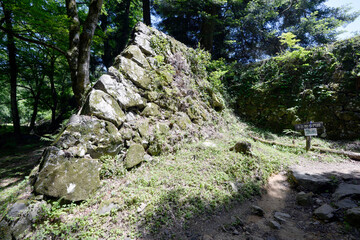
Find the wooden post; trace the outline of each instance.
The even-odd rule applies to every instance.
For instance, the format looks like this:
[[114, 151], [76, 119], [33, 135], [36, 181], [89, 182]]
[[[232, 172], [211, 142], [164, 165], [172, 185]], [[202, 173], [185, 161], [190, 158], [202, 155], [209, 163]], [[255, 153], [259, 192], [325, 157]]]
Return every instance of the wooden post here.
[[309, 151], [311, 147], [311, 136], [307, 136], [306, 139], [306, 151]]

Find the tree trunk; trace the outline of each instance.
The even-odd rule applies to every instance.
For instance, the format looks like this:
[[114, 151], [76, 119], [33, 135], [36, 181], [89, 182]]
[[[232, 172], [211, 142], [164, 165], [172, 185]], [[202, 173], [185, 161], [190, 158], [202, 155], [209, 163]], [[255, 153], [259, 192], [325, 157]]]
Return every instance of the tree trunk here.
[[150, 5], [150, 0], [143, 0], [143, 20], [146, 25], [151, 26], [151, 22]]
[[11, 112], [14, 130], [15, 138], [20, 141], [21, 130], [20, 132], [20, 121], [18, 108], [17, 97], [17, 81], [18, 69], [16, 61], [16, 49], [14, 37], [11, 33], [13, 31], [12, 22], [12, 14], [10, 10], [6, 9], [4, 2], [2, 2], [2, 7], [3, 9], [6, 28], [10, 33], [7, 33], [7, 46], [9, 62], [10, 76], [10, 83], [11, 91], [10, 89], [11, 101]]
[[74, 0], [66, 0], [66, 4], [67, 12], [69, 18], [71, 22], [69, 32], [69, 39], [70, 44], [68, 54], [68, 62], [70, 67], [73, 91], [78, 105], [80, 108], [85, 92], [86, 88], [90, 82], [89, 78], [90, 56], [90, 49], [91, 43], [98, 21], [99, 16], [101, 12], [101, 8], [104, 0], [91, 0], [89, 7], [89, 11], [86, 19], [82, 27], [81, 35], [80, 32], [81, 28], [77, 10], [76, 1]]
[[51, 108], [52, 115], [51, 120], [51, 129], [54, 129], [55, 127], [56, 115], [56, 111], [58, 103], [57, 93], [56, 91], [54, 77], [55, 67], [56, 57], [52, 55], [51, 60], [49, 76], [50, 84], [51, 88], [51, 92], [53, 104]]
[[30, 130], [33, 130], [35, 126], [37, 114], [38, 112], [38, 107], [41, 93], [40, 89], [34, 97], [33, 95], [34, 99], [33, 111], [30, 123]]

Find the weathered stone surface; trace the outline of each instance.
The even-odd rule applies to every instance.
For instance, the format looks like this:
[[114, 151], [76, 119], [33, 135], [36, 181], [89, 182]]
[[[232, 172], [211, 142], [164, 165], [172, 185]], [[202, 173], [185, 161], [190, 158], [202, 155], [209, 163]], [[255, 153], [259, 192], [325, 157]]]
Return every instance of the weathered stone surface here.
[[46, 217], [45, 208], [49, 208], [52, 206], [43, 200], [40, 201], [37, 201], [29, 205], [27, 211], [27, 216], [29, 220], [33, 223], [35, 223], [42, 220]]
[[12, 227], [11, 225], [11, 230], [13, 239], [17, 240], [21, 240], [25, 238], [26, 234], [30, 231], [32, 225], [31, 221], [27, 218], [25, 217], [21, 217]]
[[352, 225], [358, 227], [360, 227], [360, 207], [356, 207], [351, 209], [350, 209], [346, 211], [345, 217], [347, 222]]
[[357, 207], [357, 205], [352, 199], [348, 198], [343, 198], [345, 199], [342, 199], [335, 203], [335, 206], [341, 209], [348, 209], [352, 208]]
[[333, 182], [328, 178], [326, 176], [317, 174], [313, 174], [310, 172], [302, 168], [293, 167], [289, 172], [289, 177], [291, 181], [296, 186], [300, 186], [302, 190], [303, 189], [309, 191], [315, 192], [319, 192], [332, 191], [335, 187]]
[[158, 122], [155, 127], [155, 130], [157, 134], [163, 135], [167, 135], [169, 133], [170, 129], [169, 125], [167, 123], [159, 122]]
[[148, 117], [153, 116], [158, 116], [162, 113], [160, 113], [160, 109], [159, 106], [154, 103], [147, 103], [147, 104], [145, 108], [142, 112], [141, 115]]
[[145, 150], [143, 146], [140, 144], [134, 144], [130, 146], [126, 155], [125, 162], [125, 167], [128, 169], [133, 167], [144, 161]]
[[127, 109], [136, 107], [138, 108], [142, 108], [146, 105], [140, 95], [136, 92], [134, 87], [126, 81], [123, 77], [118, 81], [114, 78], [109, 75], [105, 74], [98, 80], [94, 86], [94, 89], [98, 89], [103, 91], [107, 93], [115, 99], [118, 103], [122, 109]]
[[[142, 51], [146, 54], [150, 56], [154, 56], [156, 55], [154, 51], [151, 46], [150, 39], [150, 37], [141, 32], [135, 32], [134, 39], [134, 43], [138, 46], [139, 46]], [[141, 24], [137, 25], [140, 26], [141, 26]]]
[[186, 130], [189, 126], [192, 123], [190, 119], [186, 113], [180, 112], [178, 116], [176, 118], [176, 123], [182, 130]]
[[7, 240], [13, 240], [11, 233], [11, 230], [8, 222], [3, 219], [4, 220], [0, 221], [0, 239]]
[[148, 153], [152, 156], [159, 156], [162, 152], [162, 148], [161, 144], [157, 141], [152, 141], [149, 146], [147, 150]]
[[287, 221], [287, 219], [289, 219], [292, 217], [289, 214], [280, 212], [275, 212], [274, 215], [275, 220], [281, 223], [283, 223]]
[[251, 207], [251, 212], [256, 215], [259, 216], [264, 216], [265, 214], [264, 210], [258, 206], [254, 205], [252, 206]]
[[330, 219], [334, 216], [333, 212], [336, 211], [330, 205], [326, 204], [323, 205], [315, 210], [314, 213], [315, 217], [321, 220], [328, 220]]
[[43, 206], [48, 204], [44, 201], [36, 201], [30, 204], [28, 203], [31, 201], [20, 200], [13, 204], [10, 208], [8, 213], [4, 219], [0, 223], [0, 239], [9, 240], [20, 240], [25, 239], [26, 235], [31, 231], [32, 225], [38, 221], [42, 221], [45, 215]]
[[143, 89], [150, 89], [150, 84], [152, 80], [149, 75], [146, 69], [143, 68], [133, 61], [127, 58], [121, 56], [116, 60], [115, 65], [115, 67], [119, 69], [122, 73], [129, 77], [130, 80], [137, 86]]
[[313, 203], [313, 198], [312, 200], [313, 194], [312, 192], [308, 193], [303, 192], [299, 192], [296, 197], [296, 201], [298, 205], [305, 206], [311, 206]]
[[149, 136], [149, 120], [145, 119], [147, 120], [143, 120], [139, 122], [138, 123], [138, 130], [141, 136], [141, 137], [145, 138]]
[[60, 135], [60, 137], [56, 140], [54, 144], [58, 147], [62, 149], [68, 154], [73, 157], [67, 150], [71, 147], [76, 146], [84, 146], [86, 149], [86, 153], [91, 155], [92, 158], [98, 158], [103, 155], [115, 155], [119, 152], [122, 147], [123, 142], [120, 134], [114, 124], [110, 122], [102, 120], [99, 120], [93, 117], [81, 115], [73, 115], [70, 119], [68, 124], [64, 131]]
[[360, 195], [360, 185], [350, 184], [343, 183], [339, 185], [339, 186], [333, 194], [332, 198], [333, 197], [336, 201], [337, 200], [350, 196], [359, 197]]
[[21, 200], [16, 202], [11, 206], [11, 207], [8, 212], [7, 215], [8, 218], [13, 219], [17, 217], [24, 211], [28, 208], [27, 207], [26, 201]]
[[213, 108], [218, 111], [220, 111], [224, 109], [224, 104], [218, 96], [213, 92], [211, 95], [212, 103]]
[[136, 45], [131, 45], [127, 47], [122, 54], [125, 57], [137, 63], [140, 67], [148, 69], [150, 68], [150, 66], [148, 62], [138, 46]]
[[78, 201], [87, 199], [91, 193], [99, 187], [100, 183], [99, 171], [101, 167], [98, 161], [93, 159], [79, 158], [68, 158], [63, 151], [59, 150], [54, 147], [51, 147], [47, 150], [50, 151], [41, 168], [36, 182], [34, 187], [37, 193], [59, 198], [61, 197], [67, 200], [74, 201]]
[[280, 223], [276, 221], [272, 220], [269, 221], [269, 226], [274, 229], [280, 229], [281, 227]]
[[125, 121], [125, 115], [124, 113], [114, 98], [102, 91], [94, 89], [90, 93], [83, 107], [81, 114], [86, 115], [95, 116], [101, 119], [109, 121], [113, 123], [118, 127]]

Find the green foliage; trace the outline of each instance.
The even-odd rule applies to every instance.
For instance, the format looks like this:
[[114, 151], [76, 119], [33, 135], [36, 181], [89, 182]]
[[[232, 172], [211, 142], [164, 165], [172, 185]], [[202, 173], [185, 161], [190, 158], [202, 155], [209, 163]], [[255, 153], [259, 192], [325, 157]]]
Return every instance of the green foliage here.
[[100, 159], [99, 159], [102, 165], [100, 172], [100, 177], [101, 179], [112, 178], [123, 176], [126, 174], [126, 170], [121, 159], [119, 159], [119, 156], [111, 156], [103, 155], [105, 156], [101, 156]]
[[205, 49], [212, 52], [214, 59], [222, 57], [241, 62], [251, 62], [269, 55], [274, 55], [280, 50], [280, 42], [278, 38], [283, 33], [291, 32], [298, 37], [300, 47], [314, 46], [335, 41], [335, 37], [340, 33], [336, 29], [340, 26], [355, 20], [359, 12], [351, 13], [349, 8], [334, 8], [324, 5], [325, 0], [301, 0], [294, 2], [293, 0], [271, 1], [266, 0], [244, 1], [183, 0], [179, 1], [167, 0], [155, 0], [154, 7], [161, 17], [160, 27], [180, 41], [195, 48], [199, 41]]
[[279, 38], [282, 45], [288, 46], [290, 49], [293, 48], [297, 49], [301, 48], [297, 43], [301, 41], [298, 39], [296, 39], [296, 35], [290, 32], [286, 32], [288, 33], [282, 33], [282, 34]]
[[[337, 129], [336, 125], [341, 124], [334, 114], [337, 110], [336, 106], [347, 104], [349, 100], [358, 101], [356, 86], [358, 82], [358, 66], [360, 47], [360, 37], [313, 49], [306, 49], [296, 46], [296, 40], [294, 35], [290, 33], [282, 36], [282, 41], [297, 50], [286, 52], [273, 58], [252, 64], [234, 67], [234, 78], [228, 79], [227, 86], [231, 96], [235, 99], [232, 103], [239, 113], [255, 123], [279, 132], [287, 128], [292, 129], [294, 124], [312, 120], [324, 121], [331, 128]], [[346, 99], [342, 96], [342, 92], [352, 93], [354, 97]]]

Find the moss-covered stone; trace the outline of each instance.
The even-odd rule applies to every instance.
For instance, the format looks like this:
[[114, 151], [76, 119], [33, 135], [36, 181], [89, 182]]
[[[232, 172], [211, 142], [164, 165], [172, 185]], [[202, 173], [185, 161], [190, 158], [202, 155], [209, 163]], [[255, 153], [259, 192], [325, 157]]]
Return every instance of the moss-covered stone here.
[[[138, 46], [136, 45], [131, 45], [127, 47], [122, 54], [125, 57], [132, 60], [137, 63], [137, 64], [143, 68], [148, 69], [150, 68], [150, 66], [148, 62]], [[115, 59], [115, 63], [116, 65], [116, 61]]]
[[168, 135], [168, 134], [170, 130], [170, 128], [168, 124], [166, 123], [158, 122], [155, 127], [156, 129], [156, 133], [162, 135]]
[[105, 74], [100, 78], [94, 86], [94, 89], [102, 90], [114, 98], [118, 103], [122, 109], [127, 109], [136, 107], [139, 108], [144, 108], [145, 104], [140, 96], [134, 86], [130, 83], [120, 74], [121, 78], [117, 80], [109, 75]]
[[128, 169], [133, 167], [139, 164], [144, 161], [145, 150], [143, 146], [140, 144], [132, 144], [129, 148], [126, 155], [125, 160], [125, 167]]
[[154, 103], [148, 103], [144, 110], [142, 111], [141, 115], [148, 117], [153, 116], [160, 116], [160, 110], [159, 106]]
[[72, 201], [78, 201], [87, 199], [91, 193], [99, 187], [100, 183], [100, 179], [99, 175], [100, 165], [97, 160], [82, 158], [74, 158], [67, 156], [66, 152], [54, 147], [51, 147], [46, 150], [42, 160], [42, 164], [34, 187], [37, 193], [53, 197], [66, 199]]
[[159, 96], [159, 94], [157, 92], [153, 91], [148, 91], [146, 96], [149, 101], [153, 102], [157, 100]]
[[162, 147], [160, 143], [156, 141], [152, 141], [154, 142], [150, 143], [149, 148], [148, 146], [147, 152], [152, 156], [159, 156], [162, 152]]
[[148, 136], [149, 134], [149, 120], [146, 119], [146, 120], [139, 121], [137, 125], [138, 125], [138, 130], [141, 136], [142, 137], [144, 138]]
[[189, 117], [186, 113], [181, 112], [175, 119], [175, 123], [183, 130], [186, 130], [192, 123]]
[[81, 114], [86, 115], [95, 116], [101, 119], [109, 121], [113, 123], [118, 127], [123, 123], [125, 119], [125, 115], [117, 102], [108, 94], [100, 90], [93, 89], [90, 93], [83, 107]]
[[152, 80], [147, 72], [147, 70], [139, 66], [138, 64], [131, 60], [127, 58], [120, 56], [117, 61], [117, 65], [114, 65], [124, 74], [137, 86], [143, 89], [149, 90], [150, 88], [150, 84]]
[[103, 120], [99, 120], [93, 117], [81, 115], [73, 115], [70, 119], [68, 124], [65, 129], [60, 135], [59, 140], [53, 144], [62, 149], [66, 150], [71, 147], [78, 146], [83, 146], [86, 150], [86, 154], [90, 154], [94, 158], [98, 158], [103, 155], [115, 155], [119, 152], [122, 147], [122, 141], [121, 136], [117, 129], [115, 125], [109, 122]]
[[221, 99], [213, 92], [211, 95], [211, 101], [212, 99], [211, 103], [213, 107], [216, 111], [222, 111], [224, 108], [224, 104], [222, 100], [223, 99]]

